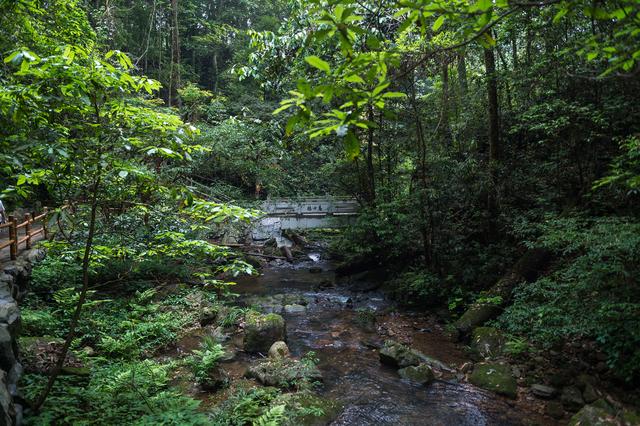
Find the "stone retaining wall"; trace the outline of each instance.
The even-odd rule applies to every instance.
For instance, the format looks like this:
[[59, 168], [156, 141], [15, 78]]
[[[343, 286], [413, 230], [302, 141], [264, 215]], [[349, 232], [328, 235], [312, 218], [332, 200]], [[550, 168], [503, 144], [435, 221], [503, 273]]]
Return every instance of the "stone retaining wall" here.
[[18, 392], [17, 384], [22, 372], [22, 366], [19, 361], [17, 339], [20, 332], [21, 321], [19, 305], [26, 295], [33, 265], [44, 257], [44, 250], [35, 248], [24, 252], [16, 260], [4, 263], [0, 268], [0, 403], [0, 426], [9, 425], [20, 425], [22, 421], [23, 401]]

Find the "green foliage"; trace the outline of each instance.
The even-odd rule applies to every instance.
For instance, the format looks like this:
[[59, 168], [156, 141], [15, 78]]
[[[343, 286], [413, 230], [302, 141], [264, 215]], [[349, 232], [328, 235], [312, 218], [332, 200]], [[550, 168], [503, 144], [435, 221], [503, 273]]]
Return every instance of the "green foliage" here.
[[623, 218], [605, 218], [587, 219], [575, 218], [551, 219], [541, 225], [543, 233], [535, 244], [553, 249], [563, 259], [552, 274], [545, 276], [530, 284], [524, 284], [517, 288], [513, 305], [507, 308], [499, 320], [500, 325], [510, 332], [526, 335], [540, 344], [549, 345], [569, 337], [595, 339], [608, 356], [608, 364], [618, 376], [630, 380], [637, 378], [640, 371], [640, 338], [638, 277], [640, 261], [640, 225], [635, 221]]
[[[26, 418], [26, 425], [68, 424], [87, 425], [92, 424], [117, 425], [124, 424], [147, 425], [157, 424], [168, 425], [205, 425], [210, 424], [206, 416], [198, 410], [199, 402], [183, 395], [168, 387], [170, 364], [159, 364], [149, 360], [95, 365], [87, 382], [81, 379], [66, 376], [58, 381], [40, 413]], [[24, 391], [28, 399], [35, 397], [44, 384], [45, 376], [27, 375], [24, 379], [25, 384]]]
[[210, 336], [206, 336], [201, 343], [201, 349], [193, 351], [193, 355], [188, 361], [197, 383], [201, 384], [206, 383], [209, 378], [209, 374], [213, 371], [224, 354], [223, 348], [221, 344], [217, 343]]
[[21, 317], [22, 325], [21, 334], [25, 336], [40, 336], [44, 335], [55, 336], [59, 336], [63, 328], [60, 320], [50, 308], [45, 307], [33, 308], [24, 306], [26, 307], [21, 307]]
[[446, 283], [438, 277], [424, 270], [404, 272], [392, 280], [388, 284], [394, 297], [404, 303], [417, 306], [434, 306], [442, 303], [447, 292]]

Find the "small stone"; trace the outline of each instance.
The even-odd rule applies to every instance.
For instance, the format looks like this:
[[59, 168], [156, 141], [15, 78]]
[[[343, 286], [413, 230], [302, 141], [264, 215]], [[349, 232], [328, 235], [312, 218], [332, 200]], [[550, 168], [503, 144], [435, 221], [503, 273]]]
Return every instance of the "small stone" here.
[[273, 343], [268, 352], [269, 358], [275, 359], [279, 359], [288, 357], [291, 354], [287, 345], [284, 341], [278, 341]]
[[556, 389], [550, 386], [545, 385], [541, 384], [534, 384], [531, 386], [531, 390], [534, 395], [540, 398], [547, 399], [553, 398], [557, 393]]

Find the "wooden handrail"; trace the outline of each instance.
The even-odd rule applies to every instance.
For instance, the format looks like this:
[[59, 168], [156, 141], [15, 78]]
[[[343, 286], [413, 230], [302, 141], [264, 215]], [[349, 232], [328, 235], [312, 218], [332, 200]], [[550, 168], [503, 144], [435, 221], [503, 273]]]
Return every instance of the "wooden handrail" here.
[[[15, 216], [10, 215], [6, 223], [0, 225], [0, 229], [9, 228], [9, 239], [0, 243], [0, 250], [9, 247], [11, 260], [15, 260], [20, 250], [20, 245], [24, 243], [26, 249], [32, 248], [33, 238], [43, 233], [44, 238], [48, 238], [47, 217], [51, 212], [45, 207], [43, 212], [38, 215], [34, 212], [25, 214], [23, 221], [19, 224]], [[35, 230], [31, 227], [41, 221], [41, 227]], [[19, 237], [19, 230], [24, 228], [24, 236]]]

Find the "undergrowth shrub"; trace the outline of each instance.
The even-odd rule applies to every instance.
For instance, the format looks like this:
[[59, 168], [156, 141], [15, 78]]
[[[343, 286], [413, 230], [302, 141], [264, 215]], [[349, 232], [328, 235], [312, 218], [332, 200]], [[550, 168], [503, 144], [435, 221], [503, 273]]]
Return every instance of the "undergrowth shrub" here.
[[546, 247], [554, 251], [560, 260], [552, 272], [532, 283], [519, 285], [515, 290], [513, 304], [507, 308], [498, 320], [499, 325], [510, 332], [527, 336], [540, 344], [548, 346], [567, 338], [584, 338], [596, 340], [608, 358], [608, 364], [619, 377], [629, 381], [640, 378], [640, 260], [640, 223], [629, 218], [599, 218], [595, 219], [566, 218], [552, 219], [541, 225], [542, 235], [536, 242], [530, 242], [529, 246]]
[[[76, 425], [120, 425], [125, 424], [145, 426], [158, 425], [210, 425], [206, 415], [198, 411], [199, 401], [183, 395], [168, 386], [171, 364], [159, 364], [151, 360], [94, 365], [90, 379], [74, 377], [60, 377], [56, 383], [41, 412], [25, 417], [25, 425], [71, 424]], [[47, 376], [25, 375], [23, 389], [28, 399], [33, 400], [44, 385]]]

